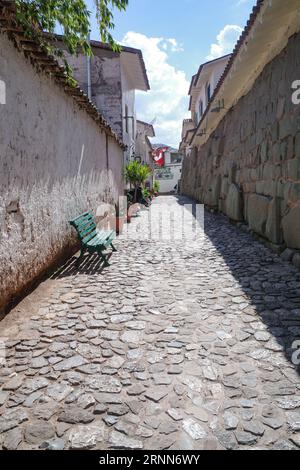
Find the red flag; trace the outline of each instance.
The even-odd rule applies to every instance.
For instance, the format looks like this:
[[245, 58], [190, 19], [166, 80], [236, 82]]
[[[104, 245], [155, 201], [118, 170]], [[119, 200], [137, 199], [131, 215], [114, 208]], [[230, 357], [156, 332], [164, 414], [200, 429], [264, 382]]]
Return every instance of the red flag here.
[[153, 157], [156, 164], [157, 165], [161, 167], [163, 167], [165, 163], [165, 152], [169, 149], [167, 148], [157, 148], [157, 149], [153, 151]]

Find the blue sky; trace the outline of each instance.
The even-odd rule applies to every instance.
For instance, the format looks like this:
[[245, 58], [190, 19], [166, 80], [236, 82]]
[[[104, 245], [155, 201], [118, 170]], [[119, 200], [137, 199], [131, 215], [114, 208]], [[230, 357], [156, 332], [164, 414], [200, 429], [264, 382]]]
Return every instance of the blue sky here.
[[[138, 93], [137, 100], [137, 110], [139, 118], [150, 121], [156, 117], [155, 127], [157, 136], [152, 142], [163, 142], [170, 145], [177, 146], [180, 140], [180, 124], [183, 118], [188, 117], [187, 110], [187, 97], [188, 87], [191, 77], [197, 70], [200, 64], [209, 59], [223, 55], [231, 51], [241, 31], [245, 26], [256, 0], [129, 0], [129, 6], [126, 12], [115, 12], [115, 23], [114, 38], [123, 44], [142, 49], [151, 85], [151, 92], [147, 94]], [[92, 39], [99, 39], [95, 21], [92, 30]], [[92, 11], [93, 5], [93, 0], [87, 0], [88, 5]]]

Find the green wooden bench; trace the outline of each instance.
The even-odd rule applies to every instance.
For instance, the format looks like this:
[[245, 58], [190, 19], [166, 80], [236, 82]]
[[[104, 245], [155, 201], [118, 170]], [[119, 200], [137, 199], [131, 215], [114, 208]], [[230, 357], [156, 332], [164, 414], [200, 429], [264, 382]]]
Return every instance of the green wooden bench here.
[[107, 247], [111, 246], [113, 252], [117, 251], [112, 243], [117, 234], [113, 231], [102, 231], [97, 228], [93, 214], [89, 212], [86, 212], [73, 220], [69, 222], [76, 230], [81, 246], [81, 252], [80, 256], [77, 261], [77, 264], [79, 264], [83, 256], [86, 251], [90, 253], [98, 253], [101, 257], [104, 262], [104, 266], [109, 266], [107, 258], [103, 253], [103, 252]]

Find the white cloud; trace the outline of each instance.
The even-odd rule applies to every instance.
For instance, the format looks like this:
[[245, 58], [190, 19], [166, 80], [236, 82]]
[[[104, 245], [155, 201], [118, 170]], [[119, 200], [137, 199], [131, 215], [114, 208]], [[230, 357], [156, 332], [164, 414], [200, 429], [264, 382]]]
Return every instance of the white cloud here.
[[150, 122], [156, 117], [157, 119], [155, 125], [156, 138], [153, 140], [172, 146], [178, 146], [181, 136], [182, 118], [188, 117], [187, 108], [187, 98], [189, 83], [184, 72], [177, 69], [169, 63], [169, 53], [182, 51], [182, 47], [174, 38], [148, 37], [146, 35], [130, 31], [125, 36], [122, 41], [123, 45], [134, 47], [142, 50], [150, 83], [151, 90], [147, 94], [142, 92], [137, 92], [137, 110], [138, 118], [145, 121]]
[[226, 25], [220, 32], [217, 36], [217, 42], [212, 44], [210, 49], [210, 53], [207, 57], [207, 60], [211, 60], [215, 59], [232, 52], [235, 45], [237, 41], [243, 30], [240, 26], [236, 25]]

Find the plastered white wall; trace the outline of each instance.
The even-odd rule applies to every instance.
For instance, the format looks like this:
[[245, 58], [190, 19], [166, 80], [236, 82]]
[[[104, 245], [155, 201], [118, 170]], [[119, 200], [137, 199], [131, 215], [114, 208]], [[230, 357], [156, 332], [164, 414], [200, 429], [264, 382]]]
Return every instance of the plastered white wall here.
[[116, 141], [106, 135], [90, 117], [55, 83], [48, 77], [37, 72], [32, 66], [4, 35], [0, 35], [0, 62], [1, 78], [6, 84], [6, 105], [0, 104], [0, 309], [34, 278], [41, 273], [69, 247], [75, 246], [76, 239], [68, 221], [86, 210], [92, 210], [95, 214], [99, 204], [103, 201], [110, 202], [116, 201], [123, 188], [122, 175], [123, 151]]

